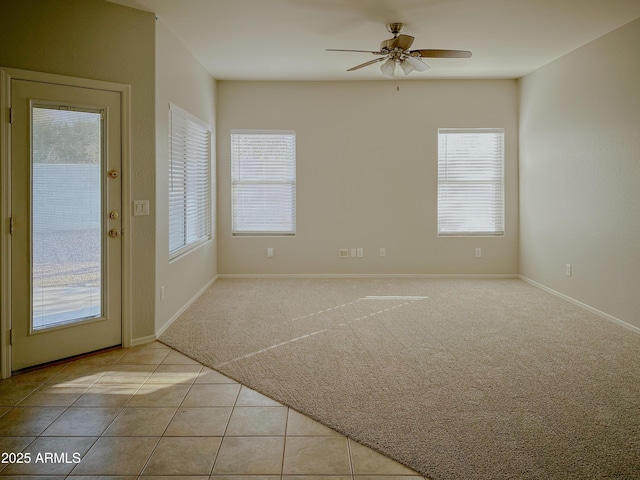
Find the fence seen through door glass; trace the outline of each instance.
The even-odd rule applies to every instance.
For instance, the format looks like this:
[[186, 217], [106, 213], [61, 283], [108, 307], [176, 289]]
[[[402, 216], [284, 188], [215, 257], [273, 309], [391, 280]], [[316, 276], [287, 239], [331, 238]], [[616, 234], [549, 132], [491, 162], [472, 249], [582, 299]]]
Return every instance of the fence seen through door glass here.
[[68, 108], [45, 105], [32, 107], [31, 179], [32, 255], [32, 329], [37, 330], [99, 317], [103, 315], [103, 218], [102, 167], [103, 149], [101, 112], [72, 110]]

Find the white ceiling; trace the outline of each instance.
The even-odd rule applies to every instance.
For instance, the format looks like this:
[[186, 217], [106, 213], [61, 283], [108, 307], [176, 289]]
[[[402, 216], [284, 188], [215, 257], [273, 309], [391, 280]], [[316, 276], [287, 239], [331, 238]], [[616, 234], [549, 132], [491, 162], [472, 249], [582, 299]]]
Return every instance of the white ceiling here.
[[426, 59], [431, 69], [422, 73], [412, 72], [410, 78], [518, 78], [640, 16], [640, 0], [110, 0], [116, 3], [153, 12], [217, 80], [313, 80], [384, 79], [376, 64], [350, 73], [345, 69], [377, 57], [366, 53], [326, 52], [326, 48], [378, 50], [381, 41], [391, 37], [384, 25], [390, 22], [405, 23], [404, 33], [416, 37], [412, 49], [451, 49], [472, 50], [471, 59]]

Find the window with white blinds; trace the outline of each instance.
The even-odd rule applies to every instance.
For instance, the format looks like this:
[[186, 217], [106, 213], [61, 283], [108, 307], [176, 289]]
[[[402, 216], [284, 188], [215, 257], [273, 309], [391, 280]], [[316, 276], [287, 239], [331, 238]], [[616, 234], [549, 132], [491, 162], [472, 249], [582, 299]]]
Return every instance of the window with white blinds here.
[[295, 234], [296, 226], [296, 137], [294, 131], [232, 130], [231, 135], [232, 205], [232, 235], [266, 235], [270, 234], [285, 235]]
[[504, 129], [438, 129], [438, 235], [443, 236], [499, 236], [504, 235]]
[[211, 206], [211, 127], [187, 112], [170, 103], [169, 142], [169, 250], [171, 259], [188, 251], [211, 238], [212, 213]]

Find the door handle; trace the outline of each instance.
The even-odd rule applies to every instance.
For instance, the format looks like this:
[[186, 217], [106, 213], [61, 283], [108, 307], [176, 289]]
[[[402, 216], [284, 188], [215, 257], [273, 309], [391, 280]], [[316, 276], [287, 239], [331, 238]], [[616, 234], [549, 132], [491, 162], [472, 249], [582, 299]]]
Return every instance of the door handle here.
[[120, 237], [121, 233], [120, 231], [115, 229], [111, 229], [108, 233], [108, 235], [112, 238], [116, 238]]

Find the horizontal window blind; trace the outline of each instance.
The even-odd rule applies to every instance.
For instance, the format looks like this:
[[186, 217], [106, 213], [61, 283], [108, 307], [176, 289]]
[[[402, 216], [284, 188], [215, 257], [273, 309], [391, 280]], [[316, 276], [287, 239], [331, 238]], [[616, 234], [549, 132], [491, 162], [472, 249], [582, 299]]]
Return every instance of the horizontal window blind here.
[[294, 131], [276, 131], [232, 130], [231, 135], [232, 195], [232, 234], [294, 234], [296, 226], [296, 137]]
[[211, 130], [209, 126], [171, 103], [170, 110], [169, 154], [169, 246], [170, 258], [175, 257], [211, 238], [211, 196]]
[[442, 236], [453, 235], [504, 235], [504, 129], [438, 129], [438, 234]]

